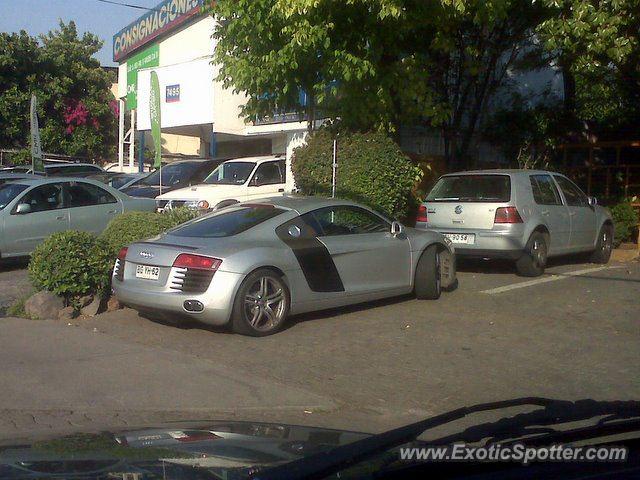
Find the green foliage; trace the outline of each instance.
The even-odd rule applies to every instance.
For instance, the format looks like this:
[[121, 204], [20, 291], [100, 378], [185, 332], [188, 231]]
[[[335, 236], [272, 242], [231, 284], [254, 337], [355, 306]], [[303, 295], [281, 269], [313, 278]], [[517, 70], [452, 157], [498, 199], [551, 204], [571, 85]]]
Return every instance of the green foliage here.
[[[338, 136], [338, 155], [337, 196], [366, 204], [390, 216], [405, 217], [412, 203], [412, 190], [422, 177], [422, 171], [405, 157], [397, 145], [386, 135], [379, 133], [357, 133]], [[295, 150], [292, 167], [297, 186], [305, 195], [318, 195], [327, 196], [331, 194], [333, 138], [330, 132], [325, 129], [317, 132], [310, 138], [308, 144]]]
[[[0, 33], [0, 137], [0, 147], [9, 148], [29, 146], [29, 115], [31, 94], [37, 94], [42, 144], [44, 152], [99, 158], [110, 157], [115, 151], [117, 128], [117, 120], [112, 110], [114, 100], [109, 88], [114, 80], [113, 75], [101, 68], [98, 61], [92, 56], [100, 50], [102, 43], [95, 35], [89, 33], [79, 36], [74, 22], [60, 23], [59, 29], [37, 38], [29, 36], [24, 30], [17, 33]], [[72, 119], [68, 115], [81, 104], [83, 114]]]
[[615, 235], [614, 235], [616, 246], [623, 242], [633, 241], [632, 235], [639, 222], [638, 215], [629, 202], [622, 202], [610, 208], [615, 228]]
[[104, 243], [111, 257], [114, 260], [121, 248], [134, 242], [154, 237], [168, 230], [197, 216], [196, 212], [190, 210], [186, 209], [176, 209], [169, 213], [141, 212], [137, 211], [127, 212], [114, 218], [100, 236], [100, 240]]
[[561, 141], [562, 136], [565, 132], [565, 126], [562, 121], [560, 100], [552, 95], [546, 95], [535, 103], [517, 93], [511, 96], [510, 101], [499, 108], [488, 118], [483, 127], [483, 137], [501, 150], [505, 158], [513, 167], [522, 168], [548, 168], [553, 158], [556, 145]]
[[8, 308], [6, 312], [6, 317], [12, 317], [30, 319], [34, 319], [27, 314], [25, 307], [26, 298], [22, 298], [13, 302]]
[[66, 231], [51, 235], [33, 251], [29, 265], [29, 275], [34, 287], [40, 290], [46, 290], [69, 299], [91, 293], [100, 293], [106, 291], [110, 281], [109, 274], [113, 261], [101, 242], [94, 236], [86, 232], [72, 231]]

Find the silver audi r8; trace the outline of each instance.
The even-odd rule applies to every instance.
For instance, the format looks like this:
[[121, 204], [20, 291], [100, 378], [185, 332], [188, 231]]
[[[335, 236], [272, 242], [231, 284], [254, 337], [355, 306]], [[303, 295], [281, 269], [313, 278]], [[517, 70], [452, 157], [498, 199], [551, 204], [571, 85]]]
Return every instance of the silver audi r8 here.
[[277, 197], [250, 203], [240, 203], [188, 222], [160, 236], [122, 249], [115, 264], [112, 286], [115, 294], [122, 303], [142, 312], [149, 312], [173, 320], [188, 317], [213, 325], [230, 324], [234, 332], [255, 336], [270, 335], [281, 329], [289, 315], [358, 303], [415, 292], [419, 299], [438, 299], [442, 290], [452, 287], [456, 280], [454, 249], [450, 241], [438, 232], [414, 230], [390, 220], [368, 208], [348, 201], [303, 197]]

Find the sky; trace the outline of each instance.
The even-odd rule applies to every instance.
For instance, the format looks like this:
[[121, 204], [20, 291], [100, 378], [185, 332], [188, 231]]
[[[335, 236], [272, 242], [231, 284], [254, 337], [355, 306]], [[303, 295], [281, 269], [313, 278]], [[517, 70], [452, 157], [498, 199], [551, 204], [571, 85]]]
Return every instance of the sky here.
[[[117, 65], [112, 61], [112, 36], [140, 16], [144, 14], [144, 10], [103, 3], [96, 0], [0, 0], [0, 32], [17, 32], [21, 30], [25, 30], [32, 35], [44, 33], [57, 28], [60, 19], [66, 22], [74, 20], [80, 34], [87, 31], [96, 35], [105, 42], [103, 48], [96, 56], [102, 65], [109, 66]], [[151, 8], [156, 6], [161, 0], [112, 0], [121, 3], [126, 3]]]

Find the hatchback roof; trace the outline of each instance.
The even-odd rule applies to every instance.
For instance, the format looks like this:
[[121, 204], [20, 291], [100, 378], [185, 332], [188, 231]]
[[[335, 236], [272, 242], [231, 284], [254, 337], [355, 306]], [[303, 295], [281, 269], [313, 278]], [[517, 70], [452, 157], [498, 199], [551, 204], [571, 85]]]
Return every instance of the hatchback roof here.
[[454, 172], [443, 175], [443, 176], [458, 175], [474, 175], [483, 174], [492, 175], [490, 174], [499, 175], [520, 175], [543, 174], [558, 174], [558, 172], [554, 172], [542, 170], [524, 169], [485, 169], [483, 170], [472, 170], [468, 171]]

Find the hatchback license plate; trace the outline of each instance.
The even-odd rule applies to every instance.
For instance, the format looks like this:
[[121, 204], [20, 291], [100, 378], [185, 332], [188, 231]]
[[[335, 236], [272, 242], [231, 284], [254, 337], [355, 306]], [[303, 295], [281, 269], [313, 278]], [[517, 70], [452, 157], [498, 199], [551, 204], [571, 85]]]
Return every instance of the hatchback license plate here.
[[444, 236], [448, 238], [452, 243], [457, 244], [467, 244], [471, 245], [475, 244], [475, 234], [464, 234], [444, 233]]
[[150, 266], [144, 265], [136, 265], [136, 277], [138, 278], [150, 280], [158, 280], [160, 271], [159, 267]]

